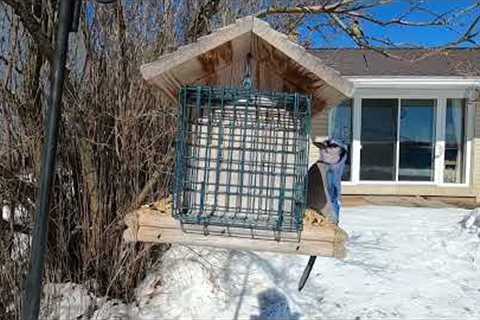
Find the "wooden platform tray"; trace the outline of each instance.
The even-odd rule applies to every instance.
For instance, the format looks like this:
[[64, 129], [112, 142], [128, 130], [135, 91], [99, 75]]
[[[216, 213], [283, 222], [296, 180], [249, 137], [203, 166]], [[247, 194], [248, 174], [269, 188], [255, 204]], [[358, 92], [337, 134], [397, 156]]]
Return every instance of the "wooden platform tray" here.
[[271, 231], [253, 231], [246, 229], [234, 229], [223, 227], [209, 227], [205, 230], [202, 226], [183, 225], [183, 230], [180, 223], [170, 215], [170, 211], [161, 209], [155, 205], [143, 207], [127, 215], [125, 219], [126, 229], [123, 236], [126, 242], [143, 242], [166, 243], [215, 247], [231, 249], [258, 251], [265, 251], [289, 254], [309, 255], [342, 258], [346, 257], [345, 242], [348, 237], [345, 231], [335, 225], [326, 223], [322, 224], [313, 224], [309, 221], [304, 221], [304, 228], [299, 241], [296, 233], [281, 233], [279, 242], [275, 238], [275, 234]]

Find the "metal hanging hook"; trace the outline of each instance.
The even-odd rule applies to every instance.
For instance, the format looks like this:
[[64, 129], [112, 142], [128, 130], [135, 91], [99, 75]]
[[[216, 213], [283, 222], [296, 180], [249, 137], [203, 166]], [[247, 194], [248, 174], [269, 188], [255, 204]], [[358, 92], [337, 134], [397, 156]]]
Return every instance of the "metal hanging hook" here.
[[244, 88], [249, 90], [250, 89], [253, 87], [253, 81], [251, 75], [251, 60], [252, 56], [250, 52], [249, 52], [246, 57], [246, 65], [245, 72], [244, 76], [243, 83], [242, 82]]

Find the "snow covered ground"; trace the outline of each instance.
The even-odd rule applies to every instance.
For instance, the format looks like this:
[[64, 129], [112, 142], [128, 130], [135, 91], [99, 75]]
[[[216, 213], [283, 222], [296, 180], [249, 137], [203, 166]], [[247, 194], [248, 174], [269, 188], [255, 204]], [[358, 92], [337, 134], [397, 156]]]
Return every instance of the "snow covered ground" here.
[[470, 214], [469, 210], [387, 207], [346, 208], [343, 213], [341, 225], [350, 235], [347, 258], [343, 261], [327, 258], [318, 258], [310, 277], [302, 292], [297, 291], [298, 280], [309, 257], [191, 247], [173, 246], [156, 270], [152, 271], [136, 291], [137, 301], [129, 306], [116, 302], [111, 302], [100, 305], [93, 315], [94, 319], [315, 319], [480, 319], [480, 213], [461, 224], [462, 218]]

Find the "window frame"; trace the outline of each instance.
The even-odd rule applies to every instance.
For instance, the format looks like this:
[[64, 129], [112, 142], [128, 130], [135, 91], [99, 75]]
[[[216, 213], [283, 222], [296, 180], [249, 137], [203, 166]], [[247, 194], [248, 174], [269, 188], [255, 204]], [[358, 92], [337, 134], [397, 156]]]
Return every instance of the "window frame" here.
[[[342, 180], [342, 183], [345, 183], [352, 182], [353, 173], [352, 166], [353, 153], [352, 148], [353, 140], [353, 134], [354, 118], [353, 120], [354, 106], [353, 107], [354, 100], [352, 99], [346, 99], [338, 103], [334, 108], [330, 108], [327, 112], [328, 112], [328, 137], [332, 138], [332, 132], [334, 128], [332, 127], [333, 123], [332, 118], [333, 118], [332, 113], [335, 108], [339, 106], [347, 104], [349, 106], [351, 114], [350, 117], [350, 149], [348, 154], [349, 162], [350, 160], [349, 176], [348, 180]], [[343, 179], [343, 174], [342, 177]]]
[[[414, 89], [382, 88], [381, 89], [363, 88], [355, 93], [353, 99], [351, 158], [351, 176], [349, 181], [343, 181], [341, 185], [356, 185], [360, 184], [367, 185], [418, 185], [448, 187], [466, 187], [470, 186], [471, 180], [472, 146], [474, 123], [474, 105], [469, 102], [467, 94], [465, 90], [436, 90]], [[360, 180], [360, 167], [361, 133], [361, 111], [362, 99], [397, 99], [399, 104], [402, 99], [431, 99], [436, 100], [435, 111], [435, 137], [434, 152], [435, 156], [434, 167], [434, 177], [433, 181], [386, 181]], [[465, 179], [464, 183], [449, 183], [443, 181], [445, 149], [445, 132], [446, 110], [447, 99], [465, 99], [465, 104], [466, 108], [465, 113], [466, 120], [465, 137]]]
[[[441, 177], [441, 184], [447, 186], [468, 186], [470, 183], [469, 176], [470, 178], [471, 154], [471, 142], [473, 131], [474, 121], [470, 121], [471, 118], [474, 119], [474, 110], [472, 109], [472, 105], [467, 98], [455, 98], [447, 97], [445, 100], [445, 109], [443, 115], [444, 117], [442, 125], [443, 125], [443, 163]], [[462, 167], [464, 178], [464, 182], [459, 183], [453, 182], [445, 182], [445, 176], [444, 178], [445, 168], [445, 164], [444, 164], [446, 148], [445, 140], [446, 128], [446, 111], [448, 104], [448, 99], [453, 100], [459, 99], [462, 100], [462, 105], [464, 109], [464, 118], [462, 122], [463, 126], [464, 135], [463, 148], [464, 157]]]

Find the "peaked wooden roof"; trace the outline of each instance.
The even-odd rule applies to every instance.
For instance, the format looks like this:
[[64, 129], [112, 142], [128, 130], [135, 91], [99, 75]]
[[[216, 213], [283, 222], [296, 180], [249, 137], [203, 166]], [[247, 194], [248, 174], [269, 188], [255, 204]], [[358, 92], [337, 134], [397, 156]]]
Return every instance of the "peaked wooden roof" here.
[[141, 66], [141, 73], [147, 81], [156, 85], [172, 100], [176, 101], [178, 92], [181, 87], [188, 84], [198, 84], [234, 86], [240, 86], [245, 73], [248, 54], [252, 55], [250, 61], [254, 86], [257, 90], [299, 92], [313, 95], [314, 102], [314, 111], [319, 111], [328, 106], [332, 106], [347, 97], [351, 97], [353, 90], [352, 83], [341, 77], [338, 72], [324, 64], [320, 58], [310, 53], [303, 47], [289, 40], [286, 35], [272, 29], [268, 23], [252, 16], [248, 16], [237, 20], [234, 24], [218, 29], [212, 33], [200, 38], [195, 42], [178, 48], [175, 52], [162, 56], [156, 61]]

